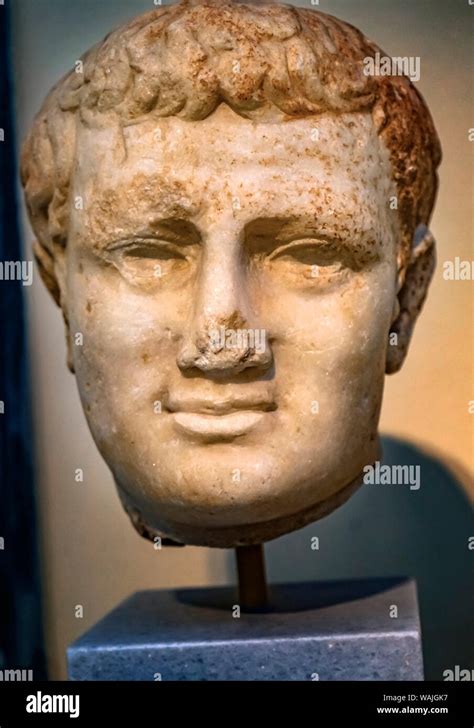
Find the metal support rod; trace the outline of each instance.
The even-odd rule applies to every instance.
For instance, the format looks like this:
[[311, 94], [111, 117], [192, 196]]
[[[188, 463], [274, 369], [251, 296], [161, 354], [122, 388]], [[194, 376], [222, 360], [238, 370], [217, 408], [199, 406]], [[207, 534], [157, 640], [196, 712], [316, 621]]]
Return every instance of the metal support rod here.
[[268, 595], [265, 571], [264, 548], [262, 544], [247, 546], [240, 546], [235, 548], [236, 554], [239, 589], [239, 599], [240, 605], [243, 610], [249, 610], [262, 609], [266, 607], [268, 603]]

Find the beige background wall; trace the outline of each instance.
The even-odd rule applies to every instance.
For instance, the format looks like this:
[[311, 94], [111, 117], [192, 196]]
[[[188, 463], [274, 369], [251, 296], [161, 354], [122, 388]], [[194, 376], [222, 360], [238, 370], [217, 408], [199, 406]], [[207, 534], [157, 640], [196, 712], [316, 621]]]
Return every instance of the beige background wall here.
[[[450, 460], [464, 473], [466, 486], [473, 469], [472, 415], [468, 415], [468, 401], [474, 399], [472, 335], [472, 282], [447, 282], [442, 279], [442, 262], [455, 256], [471, 260], [473, 179], [468, 128], [474, 125], [469, 41], [474, 10], [466, 0], [321, 0], [319, 9], [335, 14], [361, 28], [391, 55], [421, 55], [421, 79], [418, 85], [432, 110], [444, 149], [440, 193], [432, 228], [437, 239], [440, 264], [406, 364], [401, 373], [388, 379], [382, 421], [382, 430], [412, 440]], [[110, 474], [95, 449], [83, 417], [73, 377], [66, 371], [62, 318], [37, 277], [33, 286], [25, 289], [29, 314], [38, 482], [49, 660], [53, 677], [64, 676], [64, 647], [124, 597], [137, 589], [233, 581], [230, 557], [223, 552], [194, 548], [156, 550], [134, 533], [118, 502]], [[83, 52], [123, 20], [153, 7], [153, 3], [136, 0], [15, 0], [13, 11], [14, 51], [19, 140], [23, 137], [47, 90]], [[31, 233], [25, 220], [26, 257], [31, 258]], [[73, 471], [80, 466], [85, 471], [84, 483], [75, 483]], [[75, 605], [84, 605], [84, 619], [75, 618]]]

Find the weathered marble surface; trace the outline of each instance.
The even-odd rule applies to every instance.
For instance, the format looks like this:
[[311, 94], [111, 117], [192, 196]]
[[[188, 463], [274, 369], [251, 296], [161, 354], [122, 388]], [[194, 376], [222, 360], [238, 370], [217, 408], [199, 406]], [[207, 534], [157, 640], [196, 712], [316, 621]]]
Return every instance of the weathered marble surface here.
[[138, 531], [149, 538], [166, 537], [182, 543], [226, 547], [269, 540], [319, 518], [343, 503], [357, 487], [363, 467], [378, 459], [378, 423], [385, 374], [400, 368], [434, 267], [434, 242], [427, 228], [435, 196], [440, 149], [428, 110], [408, 78], [365, 77], [362, 60], [379, 49], [354, 28], [314, 10], [267, 4], [255, 6], [209, 0], [159, 8], [113, 32], [52, 90], [36, 120], [22, 152], [22, 178], [36, 241], [35, 250], [43, 279], [64, 313], [70, 367], [75, 372], [85, 414], [97, 446], [112, 470], [122, 501]]

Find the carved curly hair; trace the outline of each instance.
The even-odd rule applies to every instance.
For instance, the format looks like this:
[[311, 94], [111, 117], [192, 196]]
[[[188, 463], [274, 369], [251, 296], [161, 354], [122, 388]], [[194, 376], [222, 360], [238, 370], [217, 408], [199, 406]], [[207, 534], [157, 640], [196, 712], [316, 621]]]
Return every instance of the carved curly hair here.
[[54, 273], [55, 246], [68, 243], [68, 196], [76, 151], [76, 130], [79, 123], [90, 127], [114, 124], [124, 127], [148, 117], [176, 116], [192, 120], [205, 119], [223, 101], [244, 118], [279, 122], [329, 111], [335, 113], [366, 111], [371, 114], [378, 133], [390, 152], [402, 231], [399, 259], [403, 264], [409, 253], [414, 232], [419, 224], [428, 224], [437, 190], [437, 168], [441, 159], [440, 144], [426, 103], [406, 76], [370, 77], [364, 74], [364, 59], [382, 51], [354, 27], [333, 17], [314, 10], [272, 3], [255, 5], [223, 0], [184, 0], [178, 4], [156, 9], [115, 30], [83, 56], [80, 63], [52, 88], [36, 118], [22, 149], [21, 176], [31, 222], [37, 239], [34, 248], [44, 280], [57, 302], [60, 296]]

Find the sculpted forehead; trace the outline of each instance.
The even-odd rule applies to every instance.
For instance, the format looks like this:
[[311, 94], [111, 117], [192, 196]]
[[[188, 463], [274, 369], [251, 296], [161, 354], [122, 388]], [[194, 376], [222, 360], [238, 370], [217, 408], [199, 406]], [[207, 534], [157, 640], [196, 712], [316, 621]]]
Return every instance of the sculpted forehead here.
[[191, 122], [172, 117], [160, 120], [150, 120], [122, 129], [82, 130], [79, 137], [76, 174], [74, 178], [75, 194], [84, 196], [84, 207], [97, 234], [156, 215], [195, 219], [228, 205], [235, 215], [248, 219], [264, 214], [313, 213], [319, 217], [351, 217], [361, 225], [370, 225], [370, 218], [376, 215], [382, 199], [387, 201], [393, 187], [389, 155], [377, 135], [370, 114], [356, 113], [340, 115], [328, 114], [280, 123], [255, 123], [241, 117], [224, 105], [203, 121]]

